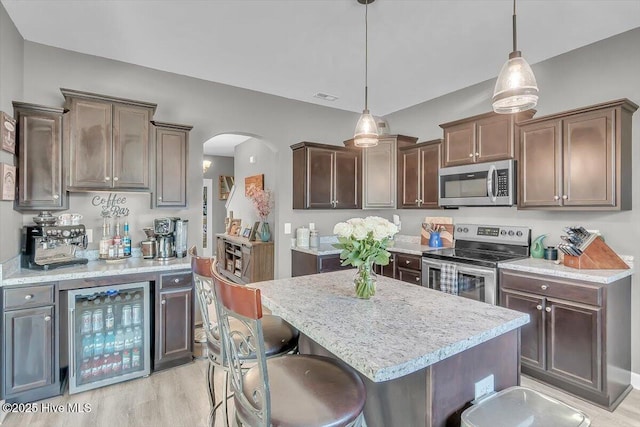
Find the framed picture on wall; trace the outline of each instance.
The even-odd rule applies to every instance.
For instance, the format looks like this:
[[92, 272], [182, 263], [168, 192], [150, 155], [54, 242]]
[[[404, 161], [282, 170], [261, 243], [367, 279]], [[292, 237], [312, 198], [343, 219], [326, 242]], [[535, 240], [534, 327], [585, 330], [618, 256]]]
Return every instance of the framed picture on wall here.
[[6, 113], [0, 111], [0, 147], [1, 149], [10, 153], [15, 154], [16, 119], [14, 119]]
[[253, 187], [260, 189], [264, 189], [264, 174], [260, 174], [258, 175], [250, 176], [245, 178], [245, 196], [249, 196], [250, 189]]
[[0, 177], [1, 181], [0, 192], [0, 200], [8, 200], [12, 201], [15, 199], [16, 177], [16, 170], [15, 166], [3, 163], [0, 163]]

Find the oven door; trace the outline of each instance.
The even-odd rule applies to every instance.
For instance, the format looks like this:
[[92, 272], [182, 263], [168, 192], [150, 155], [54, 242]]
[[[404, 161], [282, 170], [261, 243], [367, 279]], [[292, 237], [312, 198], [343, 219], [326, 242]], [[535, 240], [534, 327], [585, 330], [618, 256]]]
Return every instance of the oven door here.
[[[458, 295], [467, 298], [485, 302], [495, 305], [497, 302], [497, 270], [492, 268], [480, 267], [463, 263], [455, 262], [445, 262], [448, 264], [453, 264], [456, 266], [458, 286]], [[444, 261], [422, 257], [422, 285], [436, 290], [441, 290], [441, 272]]]

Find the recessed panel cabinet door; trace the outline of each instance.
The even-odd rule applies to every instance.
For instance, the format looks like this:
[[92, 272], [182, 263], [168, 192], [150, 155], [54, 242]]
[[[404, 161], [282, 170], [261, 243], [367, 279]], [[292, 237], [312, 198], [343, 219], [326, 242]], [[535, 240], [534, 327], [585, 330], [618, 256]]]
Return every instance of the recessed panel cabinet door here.
[[38, 308], [19, 310], [6, 312], [4, 316], [4, 327], [5, 335], [3, 340], [5, 352], [4, 387], [4, 397], [54, 383], [55, 379], [54, 368], [55, 364], [54, 341], [54, 306]]
[[185, 132], [166, 129], [156, 129], [156, 206], [186, 206], [186, 191], [187, 141]]
[[547, 358], [547, 371], [572, 382], [587, 386], [600, 391], [602, 387], [602, 348], [603, 344], [602, 329], [602, 308], [585, 305], [547, 299], [547, 333], [548, 337]]
[[614, 130], [612, 126], [614, 119], [615, 109], [610, 109], [569, 117], [564, 120], [563, 148], [564, 180], [563, 202], [565, 206], [579, 205], [586, 206], [615, 206], [615, 165], [616, 159]]
[[70, 188], [109, 188], [112, 184], [112, 105], [107, 103], [77, 99], [73, 99], [71, 107], [71, 113], [70, 176]]
[[364, 185], [363, 192], [364, 202], [363, 206], [365, 209], [384, 208], [392, 208], [396, 206], [395, 195], [396, 197], [396, 143], [395, 139], [380, 139], [376, 146], [363, 149], [363, 181]]
[[425, 146], [420, 148], [420, 153], [421, 175], [422, 179], [421, 184], [421, 200], [420, 207], [425, 208], [438, 208], [438, 176], [441, 160], [441, 143]]
[[334, 208], [347, 209], [359, 209], [361, 206], [360, 156], [358, 151], [339, 151], [335, 152], [335, 164], [334, 173], [335, 177], [334, 204]]
[[191, 327], [192, 321], [192, 289], [185, 289], [183, 290], [160, 292], [159, 311], [159, 343], [157, 343], [159, 350], [156, 356], [159, 361], [181, 357], [190, 354], [192, 350], [192, 331]]
[[475, 153], [476, 158], [476, 162], [493, 161], [507, 159], [511, 159], [515, 157], [513, 137], [514, 128], [510, 115], [498, 115], [480, 119], [476, 122], [477, 130], [477, 141]]
[[521, 359], [522, 363], [544, 370], [546, 369], [545, 362], [545, 329], [543, 312], [545, 299], [531, 295], [526, 295], [502, 289], [501, 305], [514, 310], [529, 314], [530, 318], [530, 322], [521, 328]]
[[330, 150], [313, 147], [308, 147], [307, 182], [308, 187], [307, 196], [307, 204], [306, 208], [314, 209], [315, 208], [333, 208], [333, 192], [334, 162], [335, 152]]
[[149, 188], [149, 130], [150, 110], [115, 104], [114, 109], [113, 171], [113, 188]]
[[419, 186], [420, 176], [419, 157], [420, 153], [419, 147], [399, 151], [399, 189], [398, 187], [399, 208], [419, 208], [420, 190]]
[[519, 138], [521, 160], [519, 164], [519, 185], [518, 198], [520, 207], [553, 206], [562, 206], [562, 159], [561, 120], [524, 125], [520, 127]]
[[446, 128], [444, 134], [444, 166], [452, 166], [473, 163], [475, 158], [475, 152], [476, 130], [474, 122], [468, 122]]

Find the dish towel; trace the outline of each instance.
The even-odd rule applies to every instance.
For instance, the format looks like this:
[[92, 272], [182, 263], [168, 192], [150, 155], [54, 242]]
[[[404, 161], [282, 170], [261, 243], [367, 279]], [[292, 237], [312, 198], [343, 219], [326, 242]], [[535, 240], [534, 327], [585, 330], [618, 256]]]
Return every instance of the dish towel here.
[[441, 266], [440, 290], [446, 293], [458, 295], [458, 284], [457, 265], [448, 263], [443, 263]]

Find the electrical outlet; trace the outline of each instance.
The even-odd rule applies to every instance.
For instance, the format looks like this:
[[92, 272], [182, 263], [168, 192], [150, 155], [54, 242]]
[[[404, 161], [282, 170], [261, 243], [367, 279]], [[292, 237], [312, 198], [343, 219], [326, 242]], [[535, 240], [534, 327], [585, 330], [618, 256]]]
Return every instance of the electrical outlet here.
[[476, 400], [494, 391], [494, 375], [492, 374], [475, 383], [475, 398]]
[[91, 229], [87, 229], [85, 230], [87, 238], [87, 243], [92, 243], [93, 241], [93, 230]]
[[284, 234], [287, 235], [291, 234], [291, 223], [284, 223]]
[[309, 224], [309, 230], [315, 230], [315, 223], [311, 222]]

